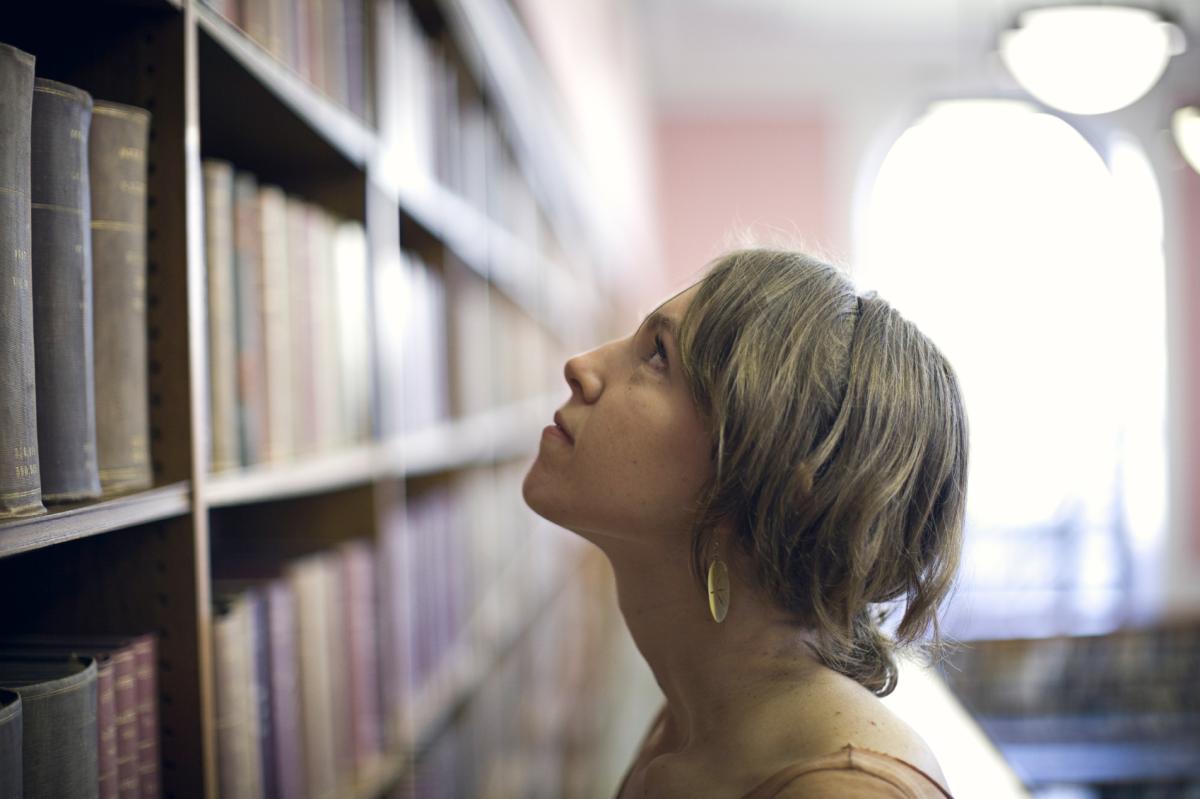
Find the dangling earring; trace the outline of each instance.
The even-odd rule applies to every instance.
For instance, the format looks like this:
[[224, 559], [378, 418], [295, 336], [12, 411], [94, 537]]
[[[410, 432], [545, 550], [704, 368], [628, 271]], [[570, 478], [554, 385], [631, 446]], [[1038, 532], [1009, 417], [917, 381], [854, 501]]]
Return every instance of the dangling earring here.
[[714, 537], [713, 544], [713, 554], [707, 574], [707, 583], [710, 612], [715, 622], [721, 623], [727, 614], [730, 602], [730, 586], [726, 564], [719, 558], [719, 541]]

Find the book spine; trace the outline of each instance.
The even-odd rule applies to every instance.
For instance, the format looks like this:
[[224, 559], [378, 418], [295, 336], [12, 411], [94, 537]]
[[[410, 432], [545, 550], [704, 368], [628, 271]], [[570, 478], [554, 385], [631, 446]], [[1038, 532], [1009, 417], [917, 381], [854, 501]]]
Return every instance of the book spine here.
[[[23, 796], [29, 799], [50, 799], [54, 797], [79, 797], [83, 799], [97, 799], [99, 787], [98, 773], [96, 663], [92, 657], [73, 657], [60, 659], [61, 666], [37, 679], [15, 679], [9, 663], [0, 667], [0, 685], [11, 688], [21, 694], [22, 716], [22, 772]], [[29, 663], [18, 665], [18, 671], [28, 668]]]
[[252, 175], [238, 173], [234, 180], [235, 257], [236, 335], [238, 370], [238, 414], [241, 463], [249, 466], [262, 460], [265, 407], [262, 380], [262, 325], [259, 296], [260, 291], [261, 223], [257, 183]]
[[252, 618], [251, 642], [253, 695], [256, 703], [251, 712], [255, 719], [256, 740], [253, 741], [261, 782], [261, 795], [265, 797], [277, 797], [277, 775], [274, 756], [274, 725], [270, 686], [270, 648], [269, 609], [266, 591], [257, 587], [249, 592]]
[[292, 390], [292, 367], [289, 276], [289, 249], [287, 237], [287, 204], [283, 190], [273, 186], [263, 186], [259, 192], [262, 240], [261, 244], [260, 313], [263, 323], [266, 379], [264, 385], [268, 410], [264, 442], [264, 459], [268, 461], [288, 460], [293, 454], [293, 426], [294, 404]]
[[335, 242], [335, 284], [337, 300], [339, 367], [342, 373], [339, 382], [342, 417], [340, 424], [342, 440], [348, 443], [367, 441], [371, 431], [370, 408], [370, 360], [368, 327], [369, 321], [367, 249], [365, 231], [360, 223], [348, 221], [338, 224]]
[[335, 766], [334, 772], [339, 788], [353, 777], [355, 757], [354, 744], [353, 695], [351, 689], [351, 639], [345, 623], [344, 598], [340, 560], [336, 552], [326, 552], [321, 555], [325, 622], [327, 626], [328, 668], [327, 689], [329, 693], [331, 712], [329, 718], [333, 734]]
[[132, 646], [135, 660], [138, 737], [138, 775], [142, 797], [160, 797], [162, 792], [159, 756], [157, 681], [157, 642], [154, 634], [146, 634], [134, 639]]
[[280, 799], [304, 799], [303, 764], [304, 733], [301, 722], [296, 641], [296, 618], [294, 594], [286, 580], [273, 580], [266, 589], [270, 659], [269, 689], [271, 696], [273, 728], [274, 764], [276, 796]]
[[110, 655], [97, 656], [97, 712], [98, 742], [98, 787], [100, 799], [116, 799], [118, 795], [118, 750], [116, 728], [115, 680], [112, 661]]
[[342, 608], [349, 665], [348, 691], [351, 708], [353, 750], [355, 769], [360, 771], [381, 752], [381, 739], [379, 710], [380, 700], [377, 665], [378, 661], [377, 619], [372, 549], [362, 540], [345, 545], [340, 563], [343, 597]]
[[22, 732], [23, 716], [20, 693], [5, 689], [0, 689], [0, 799], [22, 799], [23, 792], [22, 779], [22, 749], [23, 737]]
[[338, 370], [337, 357], [336, 309], [334, 302], [333, 243], [333, 219], [322, 209], [310, 206], [308, 216], [309, 230], [308, 243], [310, 255], [309, 266], [309, 282], [312, 322], [312, 358], [315, 374], [314, 394], [315, 446], [319, 451], [327, 451], [336, 447], [338, 424], [338, 388], [334, 376]]
[[132, 646], [127, 646], [113, 651], [112, 656], [116, 718], [115, 725], [117, 744], [117, 762], [118, 796], [122, 799], [136, 799], [140, 796], [137, 706], [136, 661]]
[[149, 112], [139, 108], [102, 101], [94, 103], [88, 145], [92, 219], [94, 361], [97, 456], [102, 491], [109, 493], [146, 488], [153, 482], [148, 449], [149, 421], [146, 320], [146, 216], [147, 144], [150, 122]]
[[4, 408], [4, 420], [0, 424], [0, 519], [43, 513], [38, 452], [32, 280], [30, 184], [31, 128], [35, 57], [8, 45], [0, 44], [0, 375], [0, 407]]
[[297, 454], [310, 454], [316, 449], [316, 374], [313, 359], [313, 323], [311, 278], [313, 261], [311, 248], [307, 246], [310, 210], [307, 204], [295, 197], [287, 197], [287, 240], [302, 244], [289, 250], [290, 292], [289, 312], [292, 346], [292, 385], [294, 424], [292, 435], [294, 450]]
[[240, 459], [238, 423], [238, 397], [235, 276], [234, 272], [233, 167], [227, 162], [209, 159], [203, 163], [205, 210], [205, 239], [208, 303], [209, 380], [211, 441], [210, 466], [214, 472], [238, 467]]
[[344, 0], [343, 4], [346, 63], [346, 97], [344, 102], [349, 110], [363, 120], [368, 120], [367, 95], [368, 55], [370, 51], [367, 40], [364, 0]]
[[326, 597], [328, 586], [325, 577], [325, 565], [321, 556], [312, 556], [289, 565], [289, 579], [296, 597], [297, 639], [302, 719], [305, 738], [303, 763], [307, 795], [312, 799], [323, 799], [337, 795], [335, 727], [330, 661], [332, 647]]
[[219, 608], [214, 612], [213, 637], [216, 695], [217, 764], [220, 795], [232, 799], [256, 796], [259, 787], [250, 732], [251, 697], [250, 690], [249, 610], [244, 596], [237, 595], [219, 601]]
[[325, 26], [325, 5], [335, 0], [301, 0], [307, 33], [306, 61], [308, 65], [307, 74], [312, 85], [320, 91], [327, 93], [327, 76], [326, 65], [327, 53], [324, 46]]
[[31, 133], [31, 210], [34, 314], [34, 338], [38, 442], [43, 500], [70, 501], [98, 497], [100, 489], [96, 452], [92, 303], [92, 275], [87, 141], [92, 107], [91, 96], [72, 86], [40, 78], [35, 79]]

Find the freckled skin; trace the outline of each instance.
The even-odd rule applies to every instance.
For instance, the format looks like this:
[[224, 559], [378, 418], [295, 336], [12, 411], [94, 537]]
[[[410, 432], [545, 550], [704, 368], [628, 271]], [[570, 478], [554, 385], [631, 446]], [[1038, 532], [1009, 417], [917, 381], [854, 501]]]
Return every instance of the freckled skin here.
[[[574, 447], [558, 439], [543, 438], [539, 452], [523, 483], [523, 495], [532, 510], [598, 544], [604, 537], [633, 538], [677, 533], [688, 528], [693, 504], [710, 472], [708, 436], [678, 367], [675, 342], [663, 334], [669, 368], [660, 371], [661, 358], [655, 357], [655, 331], [648, 328], [574, 357], [567, 361], [564, 372], [572, 397], [561, 410], [563, 420], [574, 440]], [[694, 287], [670, 300], [659, 310], [677, 321], [681, 318], [695, 291]]]

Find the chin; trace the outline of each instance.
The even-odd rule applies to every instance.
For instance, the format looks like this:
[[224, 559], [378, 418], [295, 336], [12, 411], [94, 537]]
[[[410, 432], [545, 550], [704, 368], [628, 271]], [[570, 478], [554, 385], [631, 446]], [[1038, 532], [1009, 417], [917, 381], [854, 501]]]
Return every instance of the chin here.
[[553, 512], [552, 503], [548, 502], [544, 494], [544, 485], [538, 473], [538, 466], [536, 460], [526, 474], [522, 483], [522, 497], [526, 505], [538, 515], [556, 524], [560, 523]]
[[580, 530], [578, 525], [572, 524], [563, 508], [555, 502], [553, 497], [547, 496], [546, 484], [541, 480], [535, 463], [526, 474], [522, 484], [522, 497], [526, 505], [536, 514], [549, 522], [589, 540], [594, 539]]

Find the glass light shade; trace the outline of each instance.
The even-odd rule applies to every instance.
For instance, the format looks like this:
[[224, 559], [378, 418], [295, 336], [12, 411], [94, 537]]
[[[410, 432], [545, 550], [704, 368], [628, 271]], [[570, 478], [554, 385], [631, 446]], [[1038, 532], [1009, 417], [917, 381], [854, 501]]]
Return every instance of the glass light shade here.
[[1035, 97], [1051, 107], [1075, 114], [1102, 114], [1122, 108], [1141, 98], [1161, 77], [1171, 56], [1183, 51], [1183, 35], [1179, 28], [1147, 10], [1125, 6], [1099, 5], [1071, 5], [1033, 9], [1020, 14], [1017, 28], [1001, 33], [999, 43], [1001, 58], [1019, 83]]
[[1187, 163], [1196, 171], [1200, 172], [1200, 109], [1195, 106], [1186, 106], [1175, 111], [1172, 118], [1172, 132], [1177, 146]]

